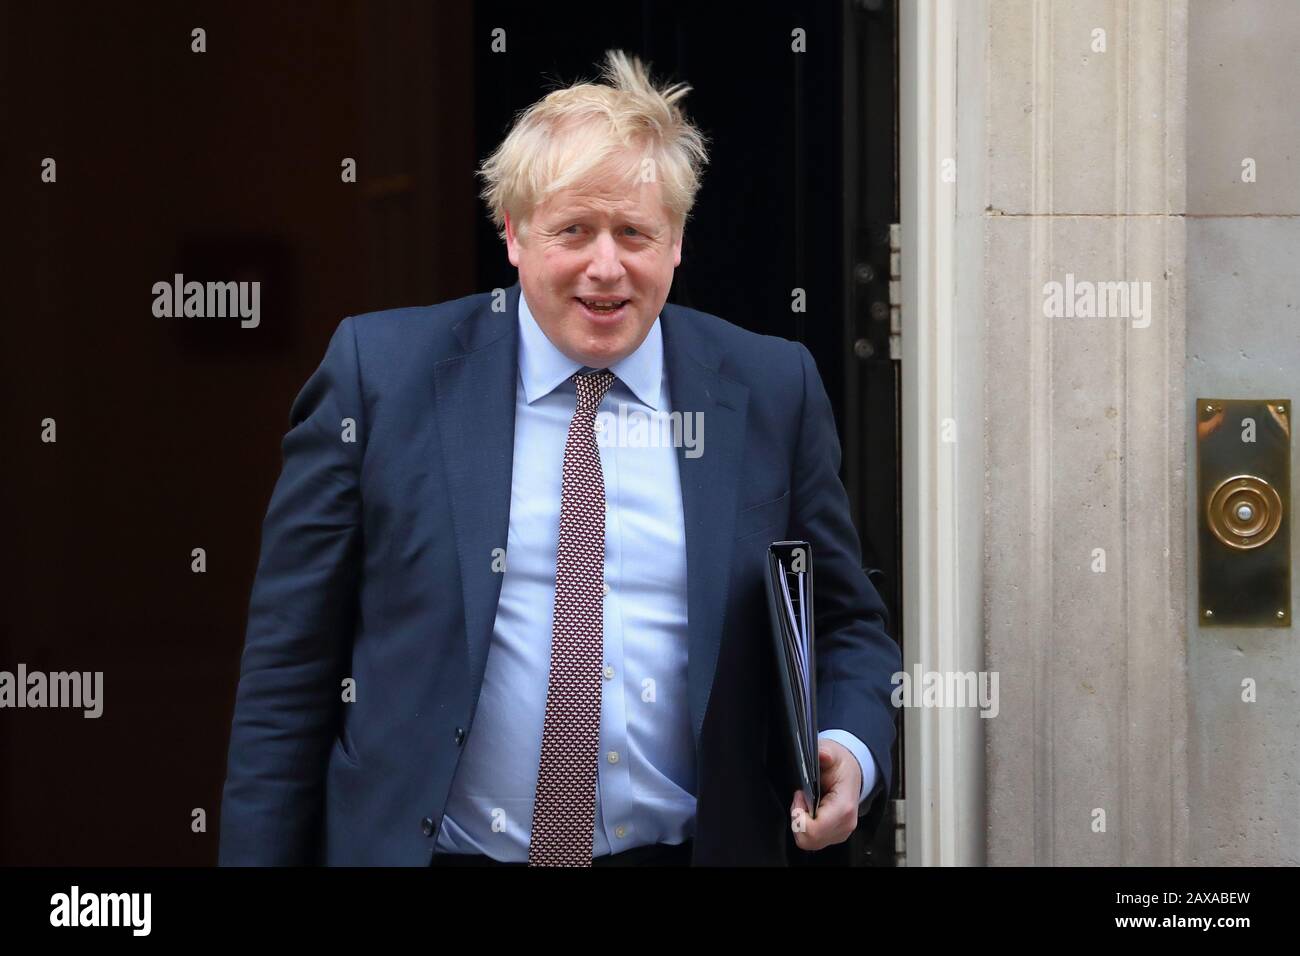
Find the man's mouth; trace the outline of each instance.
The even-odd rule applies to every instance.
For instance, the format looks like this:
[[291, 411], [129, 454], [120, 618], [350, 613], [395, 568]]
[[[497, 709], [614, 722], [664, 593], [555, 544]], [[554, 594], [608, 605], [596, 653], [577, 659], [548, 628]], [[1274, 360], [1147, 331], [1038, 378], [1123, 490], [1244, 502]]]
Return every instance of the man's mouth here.
[[589, 316], [608, 319], [620, 316], [630, 299], [593, 298], [573, 297], [582, 306]]

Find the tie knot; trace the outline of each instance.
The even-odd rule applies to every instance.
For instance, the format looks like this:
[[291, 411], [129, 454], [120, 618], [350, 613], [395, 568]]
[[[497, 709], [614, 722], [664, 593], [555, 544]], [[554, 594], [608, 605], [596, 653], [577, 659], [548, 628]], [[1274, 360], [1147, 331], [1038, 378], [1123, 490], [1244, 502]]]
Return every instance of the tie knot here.
[[605, 394], [612, 385], [615, 375], [607, 369], [604, 369], [585, 374], [580, 372], [573, 375], [577, 396], [576, 411], [594, 413], [598, 407]]

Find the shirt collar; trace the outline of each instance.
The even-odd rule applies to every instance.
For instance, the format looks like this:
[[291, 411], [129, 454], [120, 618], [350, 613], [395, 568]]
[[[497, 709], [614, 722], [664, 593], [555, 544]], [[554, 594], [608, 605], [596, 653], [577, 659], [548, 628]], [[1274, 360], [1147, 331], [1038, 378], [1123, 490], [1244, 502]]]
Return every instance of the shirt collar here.
[[[549, 393], [585, 366], [565, 356], [550, 340], [537, 323], [529, 308], [521, 287], [518, 307], [519, 337], [519, 367], [526, 400], [530, 404]], [[656, 318], [643, 341], [634, 352], [610, 366], [609, 370], [643, 403], [651, 408], [659, 409], [663, 364], [663, 350], [660, 317]]]

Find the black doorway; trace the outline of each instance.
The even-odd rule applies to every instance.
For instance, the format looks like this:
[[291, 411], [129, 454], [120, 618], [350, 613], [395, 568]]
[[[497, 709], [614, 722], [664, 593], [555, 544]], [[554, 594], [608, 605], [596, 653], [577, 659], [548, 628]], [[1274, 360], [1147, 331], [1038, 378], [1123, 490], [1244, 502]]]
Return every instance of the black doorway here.
[[[739, 15], [734, 7], [673, 1], [632, 4], [569, 3], [562, 18], [549, 6], [516, 0], [475, 4], [474, 122], [480, 160], [501, 140], [514, 116], [548, 88], [594, 77], [605, 50], [619, 47], [650, 62], [656, 82], [684, 80], [692, 86], [684, 108], [709, 138], [710, 162], [687, 229], [670, 301], [707, 311], [755, 331], [802, 341], [815, 357], [834, 408], [844, 453], [842, 470], [863, 544], [863, 560], [890, 611], [890, 632], [901, 642], [898, 364], [890, 344], [890, 224], [897, 222], [896, 15], [894, 0], [796, 1], [747, 4]], [[895, 857], [892, 817], [888, 814], [869, 845], [860, 832], [847, 844], [809, 855], [790, 844], [792, 862], [892, 866]], [[480, 215], [476, 242], [477, 290], [510, 285], [516, 278], [489, 220]], [[503, 30], [508, 55], [493, 55], [487, 47], [494, 30]], [[891, 796], [901, 795], [901, 720]], [[803, 289], [807, 311], [792, 311], [794, 289]], [[797, 29], [803, 30], [804, 52], [793, 51]]]

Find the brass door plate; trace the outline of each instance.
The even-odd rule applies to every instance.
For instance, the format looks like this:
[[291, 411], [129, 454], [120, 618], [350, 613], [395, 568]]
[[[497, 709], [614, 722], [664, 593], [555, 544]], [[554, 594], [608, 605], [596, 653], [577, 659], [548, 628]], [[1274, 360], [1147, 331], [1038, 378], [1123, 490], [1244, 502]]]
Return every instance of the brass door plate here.
[[1196, 410], [1199, 579], [1199, 617], [1202, 626], [1291, 627], [1290, 470], [1290, 431], [1291, 409], [1289, 400], [1247, 400], [1197, 399]]

